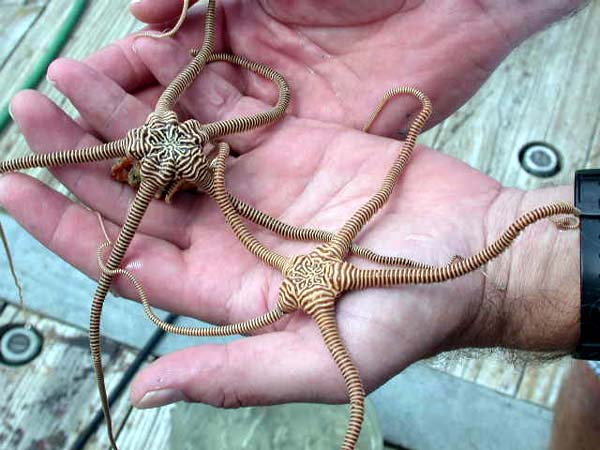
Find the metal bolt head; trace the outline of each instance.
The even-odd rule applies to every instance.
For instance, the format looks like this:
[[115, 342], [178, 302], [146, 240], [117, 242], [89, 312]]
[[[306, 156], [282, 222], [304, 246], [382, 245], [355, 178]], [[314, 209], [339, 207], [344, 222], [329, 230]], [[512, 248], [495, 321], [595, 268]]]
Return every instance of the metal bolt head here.
[[13, 324], [0, 330], [0, 362], [8, 365], [17, 366], [26, 364], [36, 358], [41, 353], [43, 338], [33, 327], [27, 327], [22, 324]]
[[535, 176], [544, 178], [553, 176], [560, 171], [561, 165], [560, 156], [557, 150], [548, 144], [539, 142], [538, 142], [528, 144], [521, 149], [519, 153], [519, 160], [522, 167], [525, 171]]

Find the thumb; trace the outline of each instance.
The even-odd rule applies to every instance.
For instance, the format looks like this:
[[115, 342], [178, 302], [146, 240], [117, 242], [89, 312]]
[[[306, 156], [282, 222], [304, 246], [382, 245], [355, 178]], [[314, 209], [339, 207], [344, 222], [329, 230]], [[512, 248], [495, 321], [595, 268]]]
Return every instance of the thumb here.
[[192, 347], [162, 357], [141, 371], [134, 380], [131, 389], [131, 399], [134, 406], [142, 409], [162, 406], [179, 401], [200, 402], [223, 408], [277, 404], [291, 402], [346, 402], [347, 398], [342, 377], [325, 347], [316, 335], [306, 339], [295, 333], [285, 332], [274, 332], [266, 334], [244, 338], [225, 344]]

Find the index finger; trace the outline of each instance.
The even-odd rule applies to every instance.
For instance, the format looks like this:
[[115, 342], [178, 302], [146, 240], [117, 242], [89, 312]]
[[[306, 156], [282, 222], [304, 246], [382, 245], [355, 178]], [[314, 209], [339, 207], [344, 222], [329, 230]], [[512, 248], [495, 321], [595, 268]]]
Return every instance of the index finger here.
[[[137, 31], [131, 35], [116, 41], [88, 56], [84, 61], [88, 65], [97, 71], [109, 77], [126, 91], [132, 93], [148, 86], [156, 81], [150, 70], [146, 66], [143, 61], [137, 54], [135, 46]], [[181, 42], [185, 47], [190, 48], [200, 47], [204, 38], [204, 12], [201, 7], [197, 14], [189, 15], [181, 30], [177, 34], [174, 39]], [[153, 11], [156, 5], [160, 8], [160, 4], [169, 4], [181, 8], [181, 0], [144, 0], [141, 4], [150, 3]], [[217, 44], [215, 51], [223, 51], [223, 46], [218, 44], [223, 41], [220, 31], [222, 27], [218, 25], [216, 37]], [[192, 0], [191, 4], [196, 3], [198, 0]], [[168, 13], [164, 19], [169, 20]], [[132, 9], [138, 5], [134, 4]]]

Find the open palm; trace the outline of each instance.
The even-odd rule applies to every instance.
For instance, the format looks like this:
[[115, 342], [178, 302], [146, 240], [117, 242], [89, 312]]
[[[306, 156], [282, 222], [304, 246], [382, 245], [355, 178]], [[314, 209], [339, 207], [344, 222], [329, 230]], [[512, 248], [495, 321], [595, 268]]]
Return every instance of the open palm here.
[[[364, 134], [354, 129], [368, 113], [382, 92], [370, 92], [370, 87], [411, 82], [427, 90], [427, 83], [439, 83], [434, 75], [412, 78], [384, 78], [344, 87], [345, 97], [325, 88], [340, 75], [339, 71], [305, 82], [291, 63], [296, 52], [267, 54], [267, 40], [265, 46], [242, 48], [229, 40], [228, 48], [271, 64], [289, 76], [297, 100], [291, 114], [284, 121], [263, 131], [235, 136], [228, 140], [241, 155], [231, 162], [227, 181], [232, 192], [260, 209], [295, 225], [307, 225], [334, 230], [376, 190], [399, 148], [398, 142]], [[156, 306], [216, 323], [237, 322], [263, 313], [276, 302], [280, 276], [257, 262], [234, 238], [214, 203], [201, 196], [183, 193], [170, 205], [154, 202], [144, 219], [138, 235], [128, 253], [126, 264], [139, 263], [134, 270]], [[194, 347], [162, 358], [140, 374], [134, 387], [134, 399], [139, 400], [144, 392], [167, 388], [179, 390], [185, 398], [228, 406], [299, 400], [344, 401], [344, 385], [312, 321], [297, 313], [267, 333], [222, 346]], [[33, 150], [44, 151], [94, 144], [98, 139], [113, 140], [144, 121], [162, 84], [170, 80], [186, 59], [185, 46], [200, 41], [192, 20], [181, 38], [186, 44], [140, 40], [132, 64], [124, 65], [123, 52], [109, 48], [91, 58], [88, 66], [70, 60], [53, 65], [48, 75], [80, 111], [83, 120], [76, 124], [47, 99], [34, 92], [24, 92], [13, 101], [13, 112]], [[392, 199], [359, 241], [383, 253], [400, 255], [430, 263], [445, 263], [454, 255], [467, 255], [484, 246], [487, 238], [484, 227], [490, 206], [502, 190], [498, 183], [462, 163], [428, 149], [417, 149]], [[337, 309], [341, 332], [370, 390], [412, 362], [437, 351], [455, 341], [477, 309], [485, 288], [482, 274], [473, 274], [448, 286], [416, 287], [366, 291], [345, 296]], [[103, 239], [94, 214], [23, 175], [4, 176], [1, 200], [10, 213], [52, 250], [94, 278], [99, 276], [94, 249]], [[265, 108], [271, 97], [264, 85], [222, 66], [203, 75], [182, 100], [181, 113], [206, 121]], [[105, 215], [113, 238], [134, 195], [130, 188], [108, 180], [109, 164], [54, 169], [55, 174], [81, 201]], [[305, 251], [308, 244], [291, 243], [258, 231], [259, 238], [283, 254], [293, 255]], [[459, 95], [437, 96], [447, 113], [475, 88], [484, 76]], [[244, 34], [281, 23], [272, 21], [253, 28], [238, 24], [241, 44]], [[127, 296], [135, 295], [122, 279], [116, 285]], [[230, 3], [229, 28], [240, 6]], [[364, 99], [352, 94], [358, 90], [368, 92]], [[356, 61], [357, 67], [370, 64], [366, 59]], [[290, 41], [291, 48], [299, 48], [301, 41]], [[409, 69], [410, 59], [402, 62]]]

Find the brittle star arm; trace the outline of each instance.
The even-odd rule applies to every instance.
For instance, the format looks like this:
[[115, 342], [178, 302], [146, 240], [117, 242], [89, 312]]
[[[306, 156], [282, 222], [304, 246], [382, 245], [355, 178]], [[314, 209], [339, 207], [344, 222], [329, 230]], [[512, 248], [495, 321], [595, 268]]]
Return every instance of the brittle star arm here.
[[159, 39], [169, 38], [174, 36], [181, 28], [184, 23], [188, 13], [190, 0], [183, 0], [183, 4], [182, 11], [178, 20], [171, 30], [166, 31], [161, 33], [153, 31], [149, 31], [141, 32], [136, 35], [136, 38], [143, 37], [147, 37]]
[[[284, 237], [295, 240], [328, 242], [335, 238], [335, 233], [309, 228], [302, 228], [289, 225], [258, 210], [234, 196], [230, 196], [231, 202], [243, 217]], [[409, 138], [416, 139], [420, 121], [424, 122], [429, 114], [426, 110], [431, 108], [428, 101], [424, 95], [412, 89], [404, 87], [399, 87], [388, 90], [384, 97], [373, 113], [365, 126], [364, 131], [368, 130], [381, 111], [390, 99], [396, 96], [409, 93], [417, 96], [420, 100], [424, 99], [424, 109], [414, 123], [409, 136], [405, 145], [410, 145]], [[349, 251], [374, 262], [387, 265], [395, 265], [419, 268], [426, 268], [432, 266], [405, 258], [380, 255], [369, 249], [351, 243]], [[407, 160], [410, 153], [406, 156]], [[412, 146], [414, 147], [414, 140]]]
[[108, 398], [105, 386], [101, 355], [101, 341], [100, 324], [103, 304], [110, 287], [113, 276], [112, 271], [118, 269], [147, 209], [155, 194], [163, 185], [158, 174], [157, 178], [143, 179], [139, 189], [129, 210], [126, 219], [106, 264], [106, 272], [102, 272], [92, 301], [90, 321], [90, 345], [93, 363], [103, 410], [106, 420], [109, 439], [114, 449], [118, 450], [113, 432]]
[[[183, 93], [194, 81], [204, 68], [215, 47], [215, 0], [209, 0], [205, 17], [205, 32], [203, 45], [185, 69], [177, 75], [173, 81], [169, 84], [160, 97], [156, 106], [156, 113], [162, 113], [171, 111]], [[181, 16], [185, 19], [186, 8]], [[177, 31], [177, 27], [173, 30]]]
[[0, 174], [33, 168], [50, 167], [72, 164], [86, 163], [117, 158], [126, 156], [126, 150], [132, 139], [128, 136], [122, 139], [104, 144], [76, 149], [52, 152], [43, 154], [33, 154], [10, 160], [0, 162]]
[[263, 64], [252, 61], [242, 56], [223, 53], [210, 55], [208, 58], [208, 62], [228, 62], [258, 74], [274, 82], [278, 88], [278, 101], [271, 109], [257, 113], [251, 116], [228, 119], [208, 124], [202, 124], [196, 120], [187, 121], [191, 122], [199, 133], [206, 133], [208, 139], [211, 140], [217, 139], [230, 134], [243, 132], [272, 123], [282, 118], [290, 102], [291, 95], [288, 83], [280, 73]]
[[111, 246], [112, 242], [108, 236], [101, 217], [98, 213], [102, 229], [105, 236], [106, 240], [98, 249], [97, 256], [98, 264], [102, 272], [114, 276], [121, 275], [128, 279], [135, 289], [143, 305], [145, 314], [157, 327], [169, 333], [188, 336], [197, 337], [241, 335], [247, 335], [259, 329], [273, 324], [283, 316], [283, 312], [278, 307], [258, 317], [238, 323], [221, 326], [207, 327], [189, 327], [179, 326], [163, 321], [154, 311], [142, 284], [131, 271], [121, 268], [109, 270], [104, 263], [104, 250]]
[[226, 162], [230, 152], [229, 145], [221, 141], [218, 146], [218, 155], [213, 162], [214, 168], [213, 187], [213, 191], [212, 195], [235, 235], [248, 250], [266, 264], [283, 272], [290, 259], [267, 248], [250, 233], [230, 201], [229, 195], [226, 189], [225, 180], [225, 174]]
[[340, 258], [344, 258], [347, 255], [353, 241], [364, 226], [385, 204], [391, 195], [398, 178], [408, 161], [416, 144], [416, 138], [424, 127], [432, 111], [431, 103], [427, 96], [415, 88], [404, 87], [399, 89], [398, 94], [407, 94], [415, 96], [422, 104], [421, 111], [411, 124], [405, 141], [399, 155], [385, 177], [382, 187], [373, 197], [357, 210], [338, 232], [330, 242], [329, 247], [333, 254]]
[[[12, 255], [6, 234], [3, 227], [0, 222], [0, 240], [4, 249], [7, 259], [10, 272], [18, 294], [20, 309], [28, 316], [28, 310], [26, 309], [24, 296], [23, 289], [16, 271]], [[25, 318], [26, 325], [28, 322], [28, 317]]]
[[365, 408], [364, 406], [365, 392], [363, 384], [358, 370], [351, 358], [343, 342], [339, 332], [334, 307], [330, 306], [318, 310], [311, 315], [315, 321], [323, 338], [327, 348], [332, 356], [341, 373], [345, 383], [350, 407], [350, 417], [347, 425], [347, 429], [341, 449], [344, 450], [354, 450], [361, 431]]
[[[230, 194], [230, 198], [231, 202], [241, 216], [285, 238], [298, 241], [306, 241], [329, 242], [335, 237], [335, 233], [319, 229], [298, 227], [290, 225], [263, 212], [251, 206], [247, 203]], [[426, 264], [403, 257], [395, 256], [380, 255], [372, 250], [352, 243], [350, 249], [350, 253], [379, 264], [412, 267], [419, 268], [432, 267]]]
[[481, 267], [505, 251], [525, 228], [548, 217], [552, 220], [555, 216], [568, 215], [576, 221], [563, 218], [553, 221], [558, 228], [566, 230], [575, 229], [578, 222], [579, 210], [570, 204], [561, 202], [539, 207], [521, 216], [504, 231], [499, 238], [487, 247], [470, 257], [457, 259], [451, 265], [421, 269], [359, 269], [352, 265], [347, 265], [343, 274], [339, 278], [344, 290], [360, 290], [372, 287], [384, 287], [408, 284], [426, 284], [443, 282], [460, 277]]

